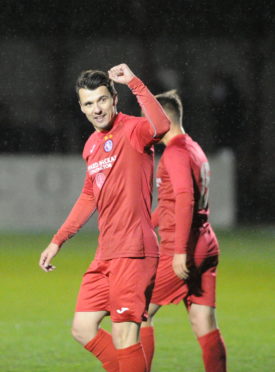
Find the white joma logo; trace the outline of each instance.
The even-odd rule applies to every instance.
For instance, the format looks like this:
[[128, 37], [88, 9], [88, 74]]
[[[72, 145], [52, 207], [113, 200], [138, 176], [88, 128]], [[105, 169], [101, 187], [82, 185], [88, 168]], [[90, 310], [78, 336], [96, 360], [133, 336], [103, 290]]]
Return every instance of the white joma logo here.
[[96, 145], [94, 143], [91, 149], [90, 148], [90, 152], [91, 154], [94, 150]]
[[117, 311], [117, 313], [121, 314], [126, 311], [130, 309], [126, 307], [123, 307], [120, 309], [115, 310]]

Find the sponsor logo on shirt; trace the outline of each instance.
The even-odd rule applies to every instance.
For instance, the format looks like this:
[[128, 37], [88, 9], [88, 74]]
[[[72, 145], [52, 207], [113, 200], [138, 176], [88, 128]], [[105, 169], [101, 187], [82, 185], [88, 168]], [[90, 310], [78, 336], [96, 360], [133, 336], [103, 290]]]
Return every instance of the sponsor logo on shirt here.
[[130, 309], [126, 307], [123, 307], [120, 309], [115, 310], [117, 311], [117, 313], [121, 314]]
[[156, 185], [157, 189], [161, 184], [162, 182], [161, 178], [156, 178]]
[[87, 168], [89, 175], [92, 175], [97, 173], [105, 169], [112, 168], [113, 164], [116, 160], [117, 159], [117, 155], [112, 155], [114, 156], [107, 157], [103, 159], [93, 163], [87, 167]]
[[96, 182], [97, 185], [99, 189], [101, 189], [104, 183], [106, 178], [105, 174], [100, 172], [101, 173], [97, 173], [95, 178]]

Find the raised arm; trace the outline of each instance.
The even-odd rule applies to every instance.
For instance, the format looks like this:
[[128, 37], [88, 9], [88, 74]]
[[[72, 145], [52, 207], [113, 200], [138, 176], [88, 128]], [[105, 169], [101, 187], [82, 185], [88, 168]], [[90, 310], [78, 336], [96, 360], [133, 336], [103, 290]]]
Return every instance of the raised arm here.
[[170, 122], [164, 111], [159, 103], [154, 96], [139, 78], [138, 79], [126, 64], [121, 64], [116, 66], [109, 70], [109, 77], [117, 83], [128, 85], [128, 86], [136, 96], [141, 108], [144, 113], [146, 118], [150, 124], [150, 136], [154, 138], [160, 138], [169, 130], [170, 126]]

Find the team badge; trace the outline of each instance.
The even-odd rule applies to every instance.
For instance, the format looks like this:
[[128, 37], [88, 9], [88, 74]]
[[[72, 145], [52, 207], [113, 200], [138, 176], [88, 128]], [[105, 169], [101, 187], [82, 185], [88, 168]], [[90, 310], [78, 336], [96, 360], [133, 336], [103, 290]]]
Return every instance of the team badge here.
[[112, 139], [113, 135], [111, 134], [109, 134], [105, 136], [104, 139], [106, 142], [104, 144], [104, 148], [105, 152], [110, 152], [113, 148], [113, 143]]
[[99, 189], [101, 189], [105, 181], [106, 177], [104, 173], [97, 173], [95, 179], [97, 185]]
[[113, 146], [113, 141], [110, 139], [108, 139], [104, 144], [104, 148], [105, 152], [110, 152], [112, 150]]

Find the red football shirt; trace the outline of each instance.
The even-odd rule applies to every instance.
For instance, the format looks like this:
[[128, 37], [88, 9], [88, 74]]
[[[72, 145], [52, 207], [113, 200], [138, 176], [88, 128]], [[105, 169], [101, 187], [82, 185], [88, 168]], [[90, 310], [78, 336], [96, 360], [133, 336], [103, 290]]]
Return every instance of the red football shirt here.
[[[83, 157], [87, 165], [87, 170], [82, 195], [90, 196], [90, 200], [82, 200], [82, 204], [90, 206], [91, 214], [95, 207], [98, 211], [98, 223], [99, 231], [98, 248], [96, 256], [99, 259], [110, 259], [120, 257], [131, 257], [158, 256], [158, 248], [156, 236], [153, 229], [150, 216], [152, 193], [153, 161], [153, 153], [152, 144], [169, 130], [169, 121], [162, 108], [147, 88], [136, 76], [128, 85], [136, 96], [146, 117], [136, 117], [119, 113], [116, 117], [112, 127], [109, 131], [94, 132], [87, 141], [83, 151]], [[54, 237], [53, 241], [60, 244], [75, 233], [87, 219], [87, 213], [84, 213], [85, 217], [81, 222], [81, 214], [76, 206], [77, 214], [73, 212], [74, 216], [69, 218]]]
[[[209, 212], [208, 207], [208, 199], [210, 176], [210, 170], [207, 158], [200, 146], [186, 134], [176, 136], [169, 141], [162, 155], [157, 169], [158, 205], [153, 217], [159, 227], [159, 233], [161, 240], [161, 252], [165, 254], [186, 253], [189, 234], [181, 238], [181, 231], [184, 230], [185, 224], [189, 224], [189, 233], [191, 228], [201, 227], [207, 221]], [[182, 195], [192, 195], [194, 205], [191, 211], [190, 221], [180, 220], [176, 215], [176, 199]]]

